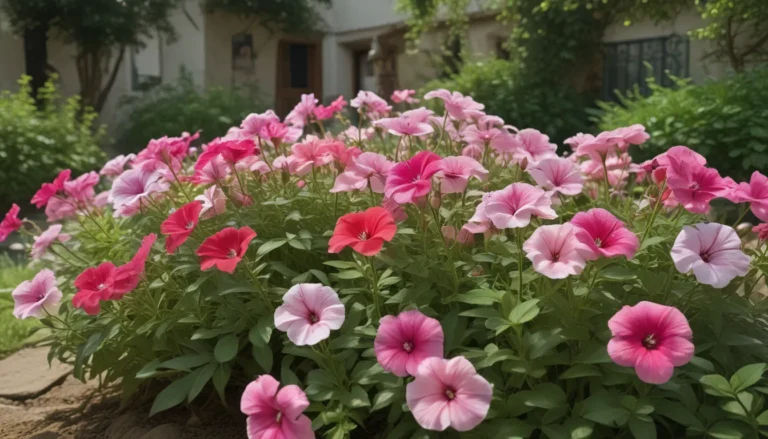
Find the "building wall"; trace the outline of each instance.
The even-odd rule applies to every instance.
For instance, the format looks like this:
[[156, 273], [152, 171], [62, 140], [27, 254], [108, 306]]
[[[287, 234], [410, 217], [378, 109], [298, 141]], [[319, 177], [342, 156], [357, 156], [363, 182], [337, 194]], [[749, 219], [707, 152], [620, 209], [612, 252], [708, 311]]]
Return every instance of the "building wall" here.
[[178, 78], [183, 67], [192, 77], [195, 84], [203, 86], [205, 82], [206, 60], [205, 56], [206, 44], [206, 15], [202, 9], [201, 1], [196, 0], [186, 0], [184, 7], [176, 10], [171, 17], [171, 21], [179, 37], [175, 42], [164, 42], [161, 51], [160, 61], [162, 65], [162, 79], [164, 83], [173, 82]]

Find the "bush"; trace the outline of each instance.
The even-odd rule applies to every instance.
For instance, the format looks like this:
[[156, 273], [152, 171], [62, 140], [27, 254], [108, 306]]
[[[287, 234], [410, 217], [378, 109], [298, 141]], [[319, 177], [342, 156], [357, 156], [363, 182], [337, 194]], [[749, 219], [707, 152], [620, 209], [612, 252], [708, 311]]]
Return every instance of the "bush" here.
[[503, 118], [505, 122], [521, 129], [535, 127], [548, 135], [557, 144], [577, 132], [587, 132], [589, 127], [586, 109], [592, 102], [590, 98], [576, 93], [571, 87], [546, 84], [525, 77], [521, 66], [516, 61], [499, 60], [495, 59], [465, 64], [459, 73], [446, 80], [437, 80], [429, 82], [422, 90], [430, 90], [440, 88], [457, 91], [473, 96], [477, 101], [485, 104], [485, 111]]
[[0, 96], [0, 183], [0, 206], [7, 206], [14, 202], [25, 206], [34, 193], [48, 177], [68, 167], [75, 172], [83, 172], [98, 167], [105, 159], [99, 145], [105, 132], [104, 127], [95, 128], [96, 113], [89, 109], [81, 110], [79, 97], [72, 97], [62, 102], [58, 93], [55, 78], [50, 79], [39, 91], [40, 108], [36, 107], [28, 77], [23, 77], [19, 82], [19, 92], [4, 91]]
[[201, 141], [208, 141], [218, 136], [224, 135], [229, 127], [236, 124], [250, 113], [264, 110], [255, 88], [242, 89], [215, 87], [203, 90], [196, 86], [188, 73], [183, 72], [177, 82], [153, 87], [138, 95], [124, 97], [120, 104], [127, 115], [127, 119], [120, 129], [121, 134], [117, 143], [118, 150], [123, 153], [134, 153], [145, 147], [150, 140], [159, 138], [169, 133], [180, 134], [185, 131], [192, 133], [201, 130]]
[[[40, 315], [51, 329], [51, 356], [74, 365], [74, 376], [84, 380], [98, 376], [103, 385], [120, 382], [126, 396], [161, 385], [150, 414], [188, 403], [200, 411], [212, 400], [240, 394], [257, 375], [260, 383], [246, 391], [244, 407], [255, 423], [311, 428], [322, 438], [405, 438], [416, 437], [679, 438], [689, 436], [753, 438], [768, 421], [765, 401], [768, 328], [762, 278], [768, 265], [764, 239], [743, 247], [739, 235], [729, 226], [705, 222], [708, 203], [707, 193], [692, 193], [699, 184], [713, 185], [711, 175], [694, 160], [667, 160], [671, 197], [630, 163], [610, 155], [604, 162], [609, 174], [601, 175], [601, 163], [557, 158], [550, 145], [531, 129], [500, 146], [485, 147], [480, 164], [459, 160], [439, 161], [466, 147], [438, 126], [414, 125], [434, 133], [404, 140], [382, 130], [359, 144], [365, 151], [406, 159], [390, 170], [386, 158], [362, 154], [333, 139], [304, 138], [287, 159], [276, 156], [286, 145], [261, 149], [263, 162], [254, 156], [250, 137], [214, 142], [198, 158], [188, 155], [182, 139], [154, 142], [113, 185], [113, 207], [85, 202], [79, 221], [64, 220], [65, 231], [73, 236], [45, 263], [55, 270], [65, 299], [57, 316]], [[643, 136], [636, 127], [599, 137], [639, 144]], [[607, 141], [585, 144], [603, 155], [615, 149]], [[279, 125], [270, 124], [270, 140], [282, 136]], [[670, 211], [663, 207], [675, 199], [686, 205]], [[707, 179], [680, 185], [686, 174]], [[414, 124], [389, 124], [390, 129], [413, 129]], [[451, 371], [434, 375], [445, 363], [450, 358]], [[286, 388], [275, 401], [276, 379]], [[191, 200], [200, 197], [218, 200], [202, 205]], [[23, 234], [39, 234], [25, 223]], [[165, 233], [165, 248], [154, 240]], [[3, 226], [16, 228], [12, 215]], [[554, 209], [550, 198], [561, 191]]]
[[768, 171], [768, 108], [765, 104], [768, 100], [768, 67], [763, 67], [718, 81], [712, 81], [702, 85], [696, 85], [684, 80], [677, 80], [677, 88], [664, 88], [649, 79], [651, 94], [643, 97], [637, 90], [621, 97], [618, 103], [601, 103], [600, 107], [604, 112], [598, 119], [601, 129], [610, 129], [635, 123], [644, 124], [652, 138], [640, 149], [635, 151], [635, 157], [642, 160], [652, 157], [674, 145], [686, 145], [707, 157], [708, 161], [724, 175], [728, 175], [736, 179], [746, 179], [753, 170]]

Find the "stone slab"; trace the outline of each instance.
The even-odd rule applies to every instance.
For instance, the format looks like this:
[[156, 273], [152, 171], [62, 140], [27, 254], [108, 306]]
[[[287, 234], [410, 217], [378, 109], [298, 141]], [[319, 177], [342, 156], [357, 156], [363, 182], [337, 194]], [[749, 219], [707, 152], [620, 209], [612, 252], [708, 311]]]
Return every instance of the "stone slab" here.
[[35, 398], [45, 393], [53, 387], [61, 383], [72, 370], [71, 366], [63, 364], [55, 360], [49, 368], [47, 357], [49, 349], [45, 347], [24, 349], [0, 361], [0, 397], [15, 400], [23, 400]]

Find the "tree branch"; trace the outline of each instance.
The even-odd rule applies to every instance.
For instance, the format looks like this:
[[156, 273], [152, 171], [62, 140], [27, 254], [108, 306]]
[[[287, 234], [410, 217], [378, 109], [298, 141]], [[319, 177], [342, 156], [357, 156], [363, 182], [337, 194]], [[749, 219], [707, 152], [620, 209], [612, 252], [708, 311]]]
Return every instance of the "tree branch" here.
[[111, 71], [110, 76], [107, 82], [104, 86], [99, 95], [97, 100], [95, 109], [100, 112], [103, 107], [105, 103], [109, 93], [115, 82], [124, 58], [126, 49], [126, 45], [121, 45], [120, 47], [118, 56]]

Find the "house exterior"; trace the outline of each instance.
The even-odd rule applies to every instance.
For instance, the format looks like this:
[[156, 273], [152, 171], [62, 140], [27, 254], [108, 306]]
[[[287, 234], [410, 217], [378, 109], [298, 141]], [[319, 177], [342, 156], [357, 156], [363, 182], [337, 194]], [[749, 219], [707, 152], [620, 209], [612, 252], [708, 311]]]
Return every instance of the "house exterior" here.
[[[445, 40], [447, 33], [439, 28], [422, 37], [417, 54], [406, 51], [404, 18], [394, 11], [396, 0], [334, 0], [332, 8], [320, 10], [326, 23], [324, 32], [304, 37], [271, 33], [254, 22], [223, 14], [205, 14], [198, 0], [188, 0], [171, 18], [180, 38], [171, 44], [159, 38], [148, 42], [144, 50], [130, 54], [121, 69], [102, 114], [103, 121], [110, 127], [117, 126], [120, 118], [119, 98], [135, 92], [143, 80], [151, 79], [165, 83], [175, 81], [184, 68], [199, 87], [257, 84], [262, 99], [272, 104], [278, 113], [286, 114], [304, 93], [312, 93], [326, 102], [340, 95], [350, 98], [359, 90], [374, 90], [386, 97], [395, 89], [417, 88], [437, 74], [431, 58]], [[603, 60], [603, 98], [611, 98], [614, 89], [627, 89], [638, 83], [642, 86], [647, 73], [645, 62], [651, 63], [653, 73], [663, 83], [665, 70], [700, 82], [708, 77], [722, 77], [728, 69], [722, 64], [701, 61], [709, 43], [687, 39], [686, 32], [702, 22], [695, 10], [679, 15], [673, 22], [657, 25], [651, 22], [636, 23], [629, 27], [619, 24], [611, 25], [605, 34], [605, 56]], [[470, 18], [468, 49], [474, 58], [495, 57], [510, 31], [492, 15], [471, 7], [467, 12]], [[24, 73], [23, 40], [10, 34], [0, 15], [0, 89], [15, 89], [17, 79]], [[66, 94], [76, 94], [79, 87], [74, 61], [74, 48], [52, 39], [49, 43], [49, 62], [60, 74], [62, 91]]]

